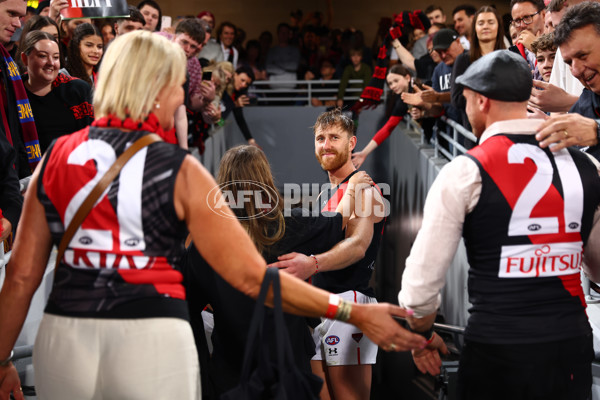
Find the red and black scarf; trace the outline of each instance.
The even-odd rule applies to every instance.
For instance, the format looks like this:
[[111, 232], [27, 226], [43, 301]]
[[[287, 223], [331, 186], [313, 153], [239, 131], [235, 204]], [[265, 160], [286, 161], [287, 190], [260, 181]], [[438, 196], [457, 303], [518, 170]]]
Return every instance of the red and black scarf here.
[[358, 101], [352, 107], [353, 111], [358, 112], [363, 108], [373, 108], [380, 104], [388, 68], [390, 51], [393, 40], [398, 39], [406, 46], [410, 32], [415, 29], [421, 29], [426, 32], [430, 25], [428, 18], [424, 14], [420, 9], [413, 12], [404, 11], [400, 14], [394, 14], [394, 22], [388, 33], [384, 39], [383, 43], [378, 52], [374, 72], [370, 81], [363, 91]]

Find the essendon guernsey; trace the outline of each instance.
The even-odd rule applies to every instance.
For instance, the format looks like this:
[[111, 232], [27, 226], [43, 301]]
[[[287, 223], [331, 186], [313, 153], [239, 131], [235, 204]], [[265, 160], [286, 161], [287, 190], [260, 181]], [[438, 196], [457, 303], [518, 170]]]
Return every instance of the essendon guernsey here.
[[[187, 232], [184, 222], [178, 220], [174, 209], [173, 198], [175, 178], [186, 152], [170, 144], [159, 142], [142, 149], [132, 157], [96, 204], [72, 239], [59, 266], [46, 311], [60, 315], [104, 317], [182, 316], [185, 296], [181, 273], [173, 268], [183, 253], [183, 242]], [[124, 133], [117, 129], [93, 127], [59, 138], [49, 150], [39, 178], [38, 195], [45, 209], [54, 244], [58, 245], [66, 227], [92, 188], [125, 149], [146, 132]]]
[[[380, 222], [376, 223], [374, 227], [373, 237], [370, 244], [365, 253], [365, 257], [354, 264], [342, 269], [332, 271], [322, 272], [313, 276], [312, 283], [316, 286], [334, 293], [341, 293], [351, 290], [355, 290], [371, 297], [375, 296], [374, 290], [370, 287], [369, 283], [373, 271], [375, 267], [375, 262], [385, 222], [385, 217]], [[355, 171], [343, 180], [338, 187], [334, 188], [323, 194], [318, 198], [319, 203], [322, 207], [322, 212], [334, 212], [342, 199], [348, 184], [349, 179], [358, 171]], [[341, 235], [339, 240], [343, 240], [343, 235]]]
[[580, 280], [583, 250], [591, 229], [594, 212], [600, 201], [600, 181], [596, 168], [584, 153], [572, 149], [555, 152], [540, 148], [533, 135], [497, 135], [488, 139], [481, 145], [468, 152], [468, 156], [478, 164], [482, 179], [481, 196], [477, 206], [466, 217], [463, 233], [470, 266], [468, 288], [472, 306], [466, 337], [473, 341], [502, 344], [539, 342], [559, 340], [590, 332]]

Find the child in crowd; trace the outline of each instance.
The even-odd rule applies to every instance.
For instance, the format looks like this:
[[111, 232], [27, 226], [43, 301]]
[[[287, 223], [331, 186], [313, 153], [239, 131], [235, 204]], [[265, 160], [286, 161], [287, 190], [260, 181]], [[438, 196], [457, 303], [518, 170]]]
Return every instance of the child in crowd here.
[[[337, 107], [343, 107], [344, 103], [343, 99], [347, 88], [357, 88], [364, 89], [368, 84], [371, 78], [372, 70], [370, 66], [362, 62], [363, 52], [360, 48], [350, 49], [351, 65], [347, 66], [344, 70], [340, 83], [337, 98]], [[356, 80], [358, 79], [362, 80], [362, 84], [349, 84], [349, 80]], [[356, 96], [361, 95], [357, 91]], [[354, 104], [354, 101], [349, 102]]]
[[[338, 88], [336, 84], [329, 83], [327, 82], [332, 80], [335, 72], [335, 67], [331, 61], [327, 59], [325, 59], [321, 62], [319, 84], [313, 84], [313, 92], [315, 96], [311, 98], [311, 102], [312, 106], [321, 106], [334, 107], [336, 104], [335, 95]], [[323, 99], [325, 97], [334, 97], [331, 100]], [[325, 92], [320, 90], [326, 90]], [[317, 93], [316, 90], [319, 90]]]
[[551, 74], [557, 48], [554, 44], [553, 39], [553, 33], [547, 33], [549, 34], [544, 34], [537, 38], [532, 44], [532, 49], [536, 56], [538, 69], [542, 76], [543, 82], [549, 82], [550, 76]]

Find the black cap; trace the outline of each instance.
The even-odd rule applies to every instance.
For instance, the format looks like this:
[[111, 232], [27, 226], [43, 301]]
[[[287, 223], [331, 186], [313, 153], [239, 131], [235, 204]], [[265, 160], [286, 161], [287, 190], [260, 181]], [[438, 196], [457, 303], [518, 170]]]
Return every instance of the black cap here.
[[48, 0], [43, 0], [38, 3], [38, 6], [36, 10], [36, 13], [39, 15], [42, 10], [47, 7], [50, 7], [50, 1]]
[[522, 56], [511, 51], [507, 50], [497, 50], [482, 57], [469, 66], [463, 75], [459, 76], [456, 80], [456, 83], [477, 92], [490, 99], [509, 102], [520, 102], [527, 101], [530, 97], [532, 86], [532, 74], [529, 65]]
[[452, 29], [445, 28], [447, 29], [442, 29], [435, 33], [433, 40], [433, 50], [445, 50], [449, 48], [452, 43], [459, 37], [458, 33]]

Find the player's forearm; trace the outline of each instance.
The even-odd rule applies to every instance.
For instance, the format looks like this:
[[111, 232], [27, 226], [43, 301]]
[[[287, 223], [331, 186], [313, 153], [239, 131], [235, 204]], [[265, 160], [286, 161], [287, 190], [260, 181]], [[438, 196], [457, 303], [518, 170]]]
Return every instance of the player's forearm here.
[[319, 266], [319, 272], [339, 270], [351, 265], [364, 258], [368, 243], [365, 245], [363, 240], [361, 238], [353, 237], [349, 237], [336, 244], [333, 248], [326, 252], [316, 255]]

